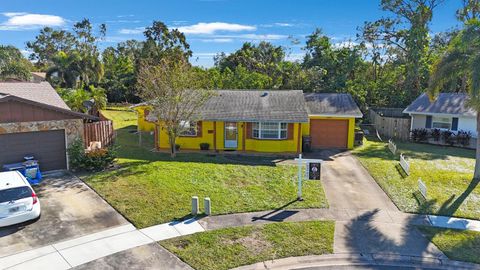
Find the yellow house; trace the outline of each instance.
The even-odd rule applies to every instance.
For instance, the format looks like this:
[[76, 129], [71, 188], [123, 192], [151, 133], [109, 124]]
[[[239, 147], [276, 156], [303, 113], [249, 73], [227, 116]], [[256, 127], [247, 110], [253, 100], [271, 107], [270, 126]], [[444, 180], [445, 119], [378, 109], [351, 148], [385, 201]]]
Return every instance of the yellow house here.
[[[361, 112], [349, 94], [305, 94], [300, 90], [218, 90], [216, 95], [211, 98], [200, 110], [201, 120], [194, 123], [187, 122], [183, 123], [185, 130], [176, 142], [183, 150], [194, 150], [201, 149], [201, 145], [208, 145], [210, 150], [279, 153], [289, 154], [302, 152], [303, 143], [314, 148], [353, 148], [355, 118], [362, 117]], [[145, 104], [134, 106], [138, 113], [138, 121], [139, 129], [143, 131], [155, 131], [156, 149], [169, 149], [168, 136], [162, 121], [156, 121], [153, 117], [149, 117], [150, 107]]]

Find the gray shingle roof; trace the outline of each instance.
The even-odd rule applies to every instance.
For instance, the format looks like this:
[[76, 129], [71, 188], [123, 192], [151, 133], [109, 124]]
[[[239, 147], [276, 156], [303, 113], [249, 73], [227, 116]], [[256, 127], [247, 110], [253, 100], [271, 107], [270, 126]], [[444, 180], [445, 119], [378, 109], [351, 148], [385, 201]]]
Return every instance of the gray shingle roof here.
[[57, 107], [64, 109], [70, 110], [70, 109], [58, 94], [54, 88], [47, 82], [36, 83], [22, 82], [0, 82], [0, 94], [16, 96], [24, 99]]
[[206, 120], [227, 121], [270, 121], [293, 122], [309, 122], [302, 90], [218, 90], [216, 95], [209, 99], [203, 107], [201, 112], [202, 118]]
[[340, 116], [345, 116], [352, 117], [361, 118], [363, 115], [357, 105], [353, 99], [350, 94], [336, 93], [305, 93], [304, 96], [308, 112], [309, 115]]
[[476, 116], [476, 111], [468, 107], [466, 103], [468, 99], [468, 95], [463, 93], [440, 93], [433, 102], [431, 102], [428, 95], [424, 93], [411, 103], [404, 111], [404, 113], [431, 114], [445, 114], [465, 116], [474, 117]]

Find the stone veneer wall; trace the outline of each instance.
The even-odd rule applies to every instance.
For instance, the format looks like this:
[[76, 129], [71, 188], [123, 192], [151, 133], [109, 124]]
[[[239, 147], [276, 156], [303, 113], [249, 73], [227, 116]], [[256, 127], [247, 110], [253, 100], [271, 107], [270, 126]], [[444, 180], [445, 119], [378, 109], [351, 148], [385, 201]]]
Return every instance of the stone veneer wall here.
[[54, 130], [60, 130], [64, 129], [66, 132], [67, 148], [75, 139], [79, 138], [83, 138], [83, 119], [67, 119], [65, 120], [44, 121], [30, 122], [1, 123], [0, 124], [0, 134], [18, 133], [27, 132], [43, 131]]

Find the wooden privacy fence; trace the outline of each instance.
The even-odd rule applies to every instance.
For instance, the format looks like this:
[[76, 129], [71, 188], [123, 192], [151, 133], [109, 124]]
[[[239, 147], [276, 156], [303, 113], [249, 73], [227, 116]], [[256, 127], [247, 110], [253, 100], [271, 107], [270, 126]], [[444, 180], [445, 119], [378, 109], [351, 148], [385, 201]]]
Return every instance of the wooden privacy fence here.
[[91, 142], [100, 141], [103, 148], [112, 144], [114, 139], [114, 132], [113, 125], [112, 121], [106, 120], [108, 121], [101, 121], [89, 123], [84, 123], [84, 138], [85, 148], [89, 147]]
[[402, 113], [403, 109], [397, 108], [372, 108], [369, 112], [370, 120], [377, 130], [380, 135], [389, 138], [394, 138], [403, 141], [409, 140], [410, 136], [410, 125], [411, 121], [409, 116]]

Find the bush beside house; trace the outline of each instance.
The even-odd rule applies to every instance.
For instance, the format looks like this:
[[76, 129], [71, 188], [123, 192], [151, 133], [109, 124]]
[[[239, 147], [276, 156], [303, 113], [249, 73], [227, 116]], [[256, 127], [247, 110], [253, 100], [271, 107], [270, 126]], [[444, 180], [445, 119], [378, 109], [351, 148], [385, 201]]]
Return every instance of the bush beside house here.
[[415, 142], [425, 142], [443, 145], [457, 146], [462, 147], [469, 147], [472, 136], [471, 132], [465, 131], [460, 130], [456, 133], [449, 130], [431, 129], [432, 130], [424, 129], [413, 129], [411, 132], [411, 140]]
[[72, 144], [68, 150], [70, 161], [71, 167], [76, 170], [83, 170], [92, 172], [95, 171], [101, 171], [110, 167], [113, 163], [116, 157], [116, 153], [114, 147], [105, 148], [86, 151], [84, 147], [84, 142], [80, 139], [76, 139]]

